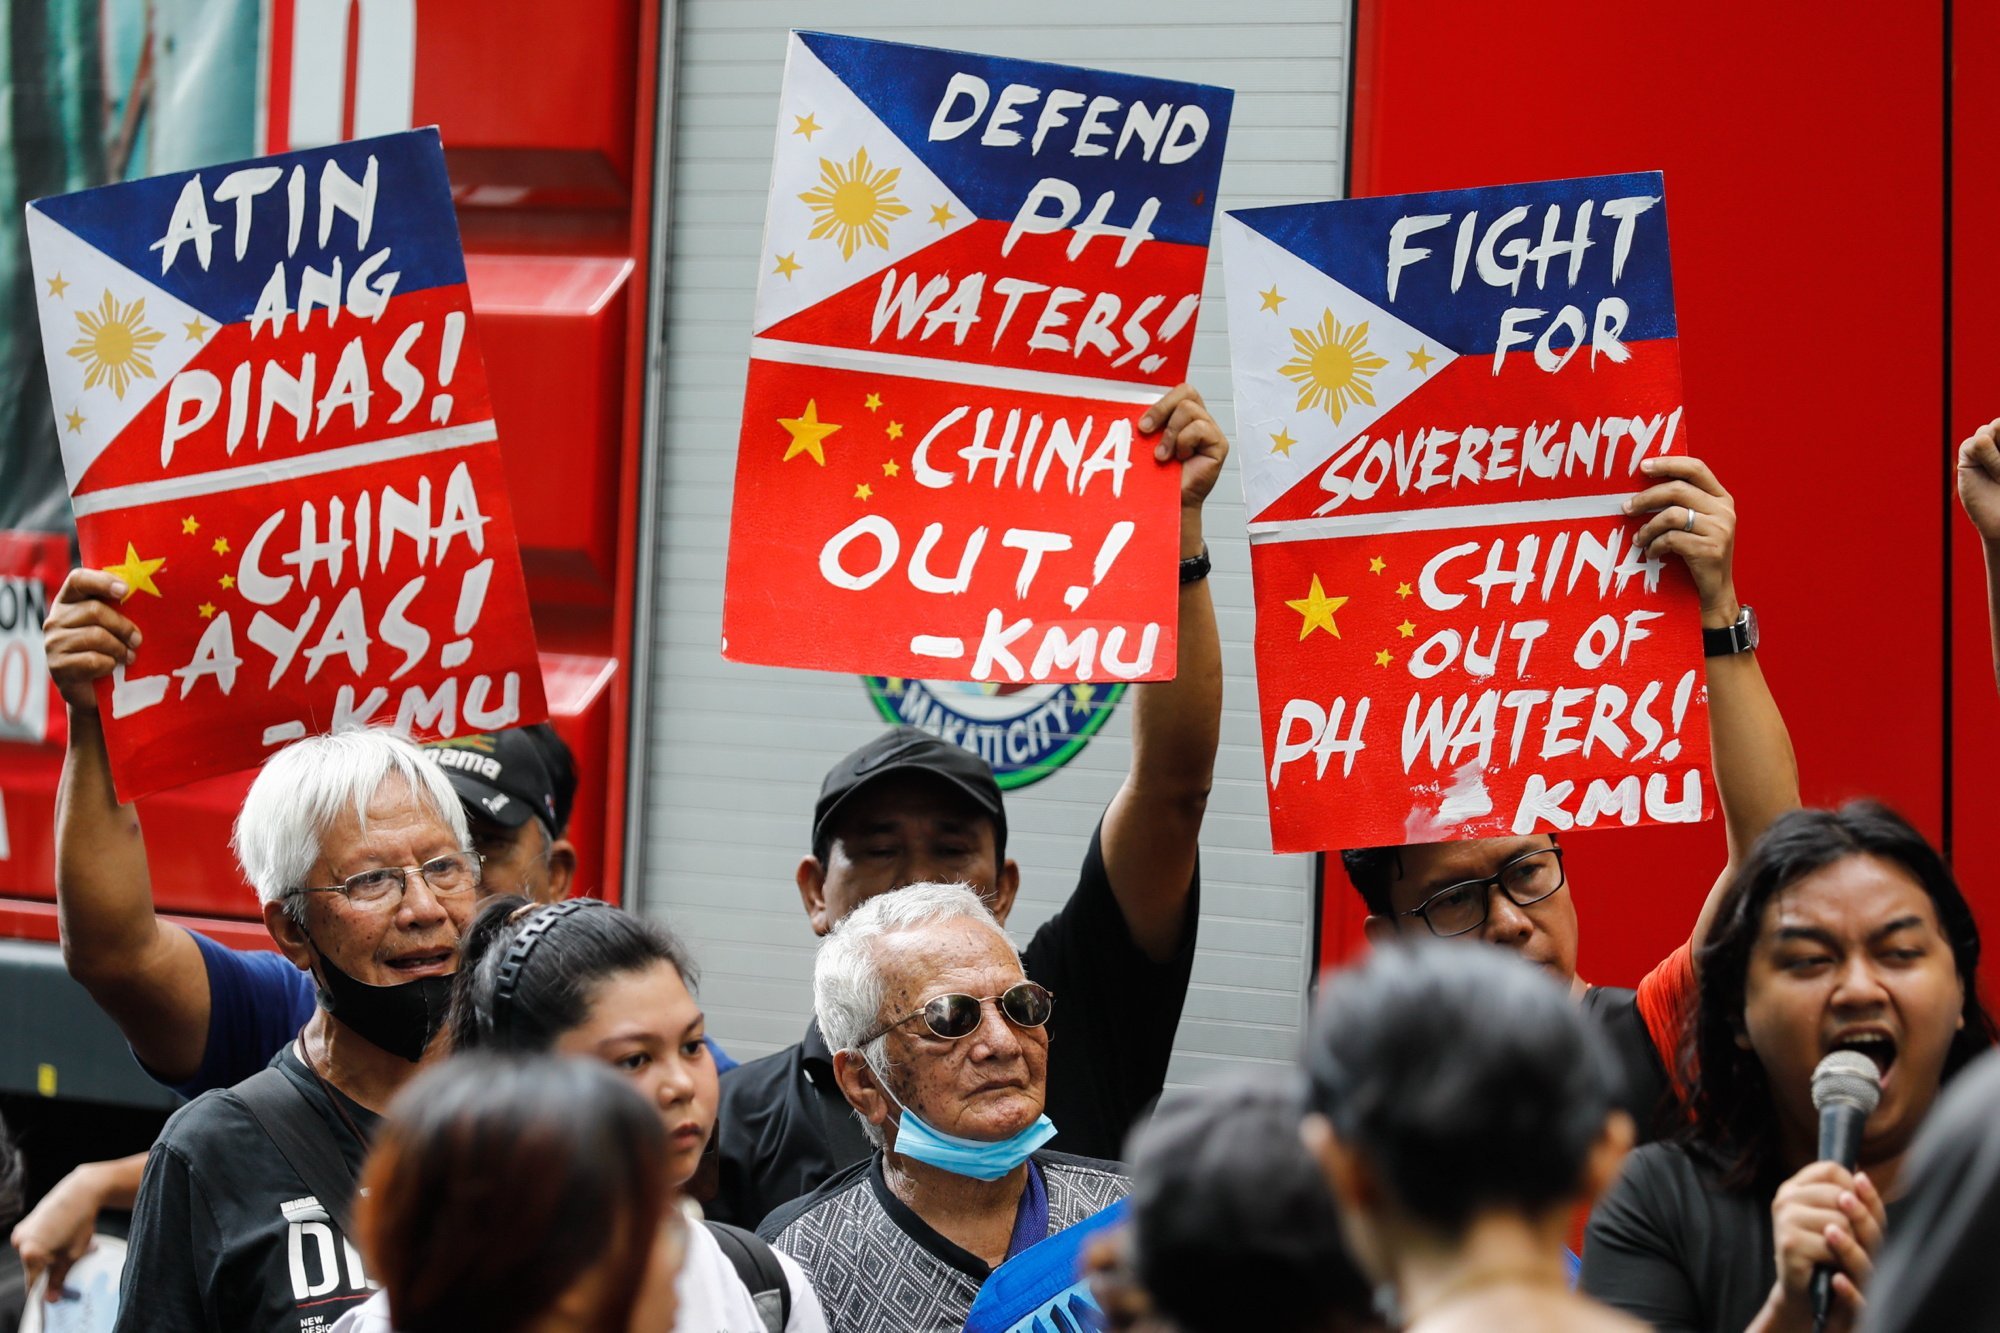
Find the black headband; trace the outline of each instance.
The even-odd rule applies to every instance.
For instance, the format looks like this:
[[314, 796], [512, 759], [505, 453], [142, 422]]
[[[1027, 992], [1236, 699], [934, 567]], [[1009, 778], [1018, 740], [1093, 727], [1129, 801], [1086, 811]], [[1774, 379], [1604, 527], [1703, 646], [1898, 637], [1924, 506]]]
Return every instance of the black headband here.
[[589, 908], [610, 907], [608, 903], [598, 899], [585, 897], [567, 900], [536, 913], [511, 941], [498, 966], [492, 1005], [492, 1017], [496, 1020], [502, 1007], [511, 1009], [520, 976], [533, 950], [561, 920]]

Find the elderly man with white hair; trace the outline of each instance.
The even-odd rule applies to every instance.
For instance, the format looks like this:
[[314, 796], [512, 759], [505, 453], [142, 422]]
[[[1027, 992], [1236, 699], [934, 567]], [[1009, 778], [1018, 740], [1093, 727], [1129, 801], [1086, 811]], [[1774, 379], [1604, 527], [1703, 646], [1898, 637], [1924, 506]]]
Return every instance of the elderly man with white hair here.
[[922, 884], [873, 898], [845, 917], [822, 943], [814, 973], [816, 1020], [833, 1054], [835, 1077], [876, 1152], [766, 1219], [759, 1233], [800, 1262], [821, 1298], [832, 1333], [915, 1333], [961, 1329], [984, 1280], [1005, 1260], [1123, 1198], [1129, 1187], [1117, 1164], [1038, 1150], [1057, 1132], [1045, 1112], [1049, 1017], [1057, 998], [1025, 977], [1016, 949], [976, 893], [966, 885]]
[[460, 803], [442, 770], [405, 739], [385, 730], [360, 730], [302, 740], [271, 757], [255, 779], [236, 822], [234, 845], [278, 949], [317, 983], [320, 1007], [266, 1069], [232, 1088], [205, 1093], [172, 1116], [151, 1152], [134, 1212], [117, 1329], [122, 1333], [225, 1329], [235, 1333], [291, 1333], [328, 1323], [370, 1291], [345, 1223], [355, 1180], [382, 1108], [410, 1076], [445, 1013], [460, 931], [468, 922], [480, 876]]

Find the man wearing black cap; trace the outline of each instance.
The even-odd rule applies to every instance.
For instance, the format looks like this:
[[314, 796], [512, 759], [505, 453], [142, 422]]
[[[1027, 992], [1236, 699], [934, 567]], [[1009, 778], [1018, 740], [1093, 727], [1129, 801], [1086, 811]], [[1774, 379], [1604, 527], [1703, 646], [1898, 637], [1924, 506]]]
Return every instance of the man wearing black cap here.
[[[1145, 412], [1139, 432], [1159, 432], [1154, 461], [1181, 460], [1181, 583], [1176, 678], [1133, 688], [1132, 765], [1085, 851], [1077, 886], [1065, 906], [1036, 932], [1022, 952], [1026, 973], [1053, 993], [1046, 1110], [1058, 1130], [1049, 1148], [1083, 1156], [1115, 1157], [1134, 1119], [1161, 1090], [1191, 970], [1198, 903], [1197, 842], [1219, 738], [1222, 666], [1202, 532], [1202, 505], [1215, 483], [1229, 446], [1195, 390], [1182, 384]], [[824, 935], [855, 906], [879, 894], [922, 882], [964, 882], [979, 892], [1004, 925], [1019, 887], [1019, 866], [1006, 855], [1007, 820], [998, 785], [984, 760], [928, 733], [900, 726], [842, 759], [826, 776], [814, 814], [811, 850], [795, 872], [802, 902], [816, 934]], [[723, 1081], [718, 1126], [721, 1183], [709, 1215], [747, 1227], [871, 1152], [832, 1072], [832, 1053], [811, 1022], [801, 1043], [732, 1071]]]

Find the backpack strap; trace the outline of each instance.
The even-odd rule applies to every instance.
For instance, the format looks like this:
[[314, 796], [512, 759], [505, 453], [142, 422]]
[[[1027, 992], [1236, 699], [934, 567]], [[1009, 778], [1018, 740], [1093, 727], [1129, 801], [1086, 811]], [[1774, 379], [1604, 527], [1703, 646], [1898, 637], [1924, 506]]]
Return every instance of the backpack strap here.
[[282, 1156], [331, 1217], [343, 1236], [352, 1238], [352, 1206], [358, 1180], [326, 1130], [324, 1121], [302, 1092], [283, 1071], [273, 1065], [235, 1086], [230, 1092], [240, 1100]]
[[791, 1311], [791, 1292], [789, 1282], [773, 1248], [753, 1232], [728, 1224], [710, 1220], [704, 1222], [752, 1297], [767, 1333], [784, 1333]]

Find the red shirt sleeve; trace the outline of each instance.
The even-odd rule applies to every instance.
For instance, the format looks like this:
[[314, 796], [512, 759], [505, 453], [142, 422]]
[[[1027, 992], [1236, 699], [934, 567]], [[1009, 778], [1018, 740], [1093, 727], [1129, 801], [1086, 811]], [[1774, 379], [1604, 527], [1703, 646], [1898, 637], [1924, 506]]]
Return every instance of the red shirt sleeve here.
[[1681, 1039], [1696, 1004], [1697, 990], [1691, 943], [1684, 942], [1640, 981], [1636, 993], [1637, 1008], [1677, 1096], [1685, 1097], [1687, 1091], [1679, 1064]]

